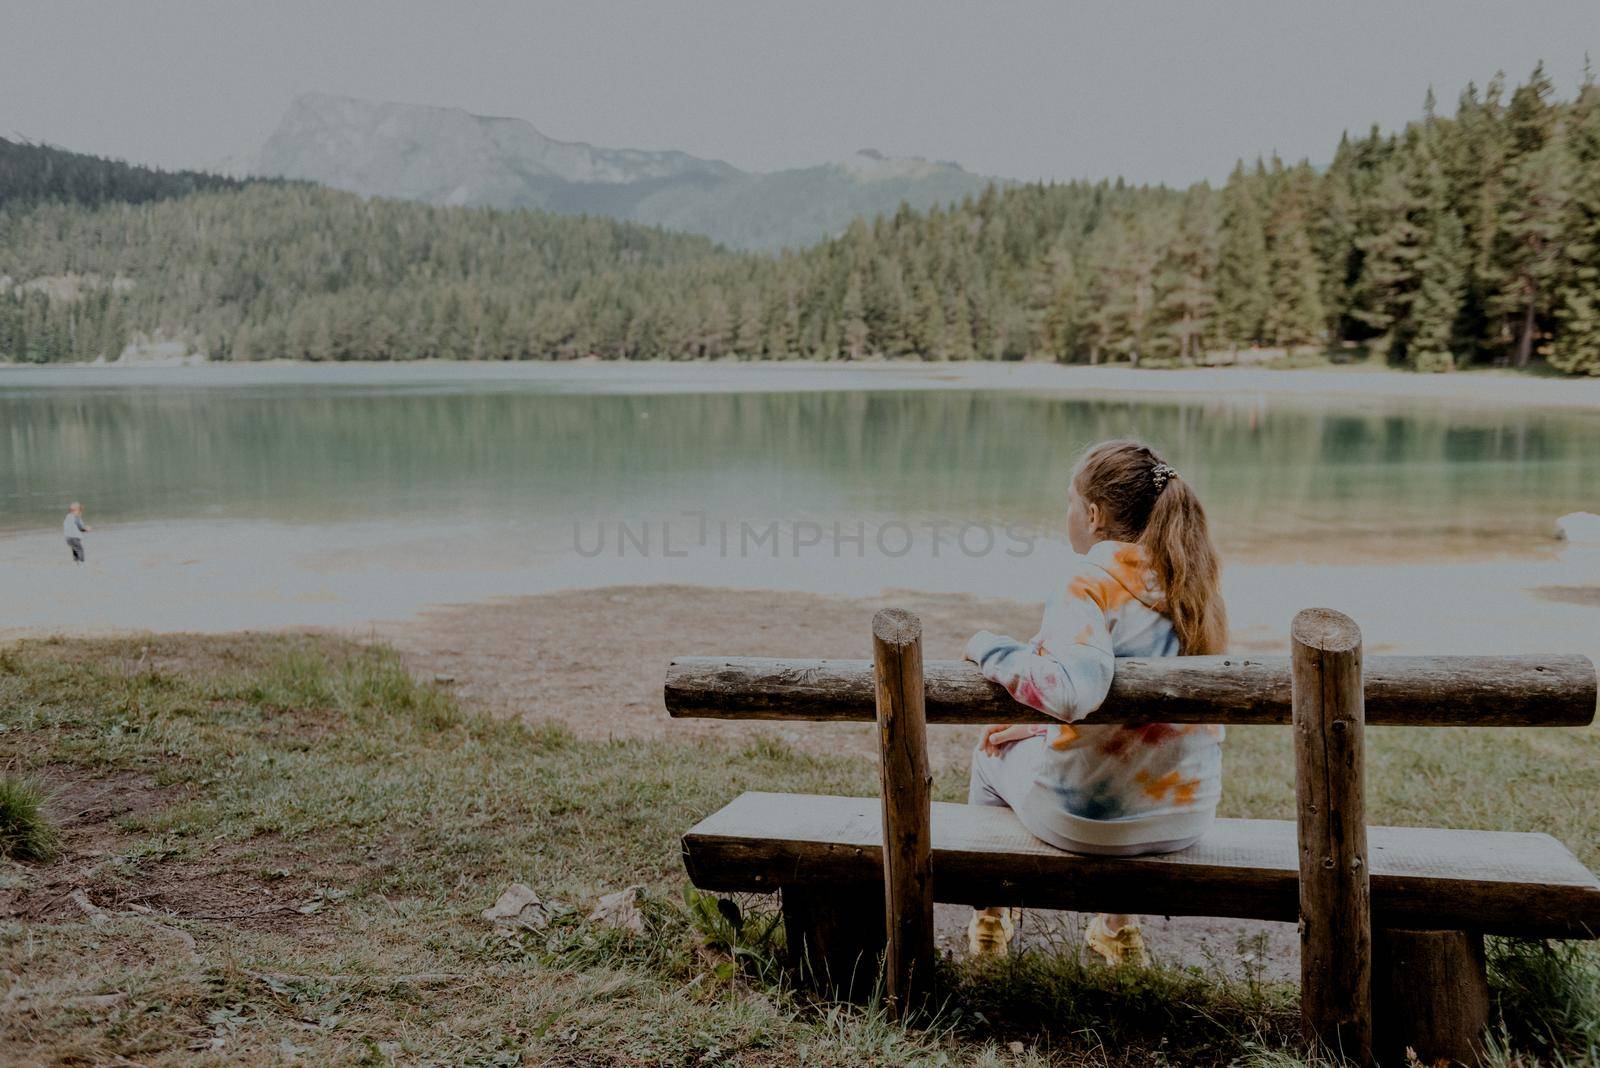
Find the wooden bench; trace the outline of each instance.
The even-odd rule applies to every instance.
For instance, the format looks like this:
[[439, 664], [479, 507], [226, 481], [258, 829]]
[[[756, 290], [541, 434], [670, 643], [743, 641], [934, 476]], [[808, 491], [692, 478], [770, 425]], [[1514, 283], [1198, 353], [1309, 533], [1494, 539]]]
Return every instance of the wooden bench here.
[[1294, 724], [1296, 731], [1297, 820], [1223, 820], [1195, 847], [1165, 856], [1120, 858], [1074, 855], [1034, 840], [1009, 810], [930, 802], [924, 723], [1049, 722], [960, 661], [922, 664], [917, 620], [892, 610], [874, 618], [874, 662], [693, 657], [671, 662], [664, 697], [672, 716], [780, 720], [878, 720], [882, 799], [746, 792], [683, 836], [685, 868], [696, 887], [719, 892], [778, 891], [794, 963], [814, 982], [846, 995], [873, 987], [881, 972], [894, 1008], [907, 1006], [932, 964], [931, 902], [1301, 921], [1303, 1010], [1308, 1036], [1367, 1061], [1374, 1046], [1389, 1058], [1409, 1044], [1425, 1057], [1470, 1059], [1489, 1014], [1483, 934], [1546, 938], [1600, 936], [1600, 881], [1562, 844], [1547, 834], [1365, 826], [1364, 725], [1576, 726], [1593, 722], [1596, 702], [1595, 666], [1583, 656], [1361, 657], [1358, 628], [1340, 614], [1308, 609], [1293, 621], [1291, 657], [1189, 657], [1119, 661], [1111, 693], [1086, 723]]

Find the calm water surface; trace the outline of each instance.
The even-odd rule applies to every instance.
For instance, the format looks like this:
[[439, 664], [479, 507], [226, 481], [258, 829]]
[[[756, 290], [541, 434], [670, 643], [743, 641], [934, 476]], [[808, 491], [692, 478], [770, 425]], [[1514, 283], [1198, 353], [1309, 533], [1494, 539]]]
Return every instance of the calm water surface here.
[[607, 544], [652, 524], [722, 524], [813, 523], [872, 533], [891, 523], [1016, 523], [1059, 528], [1063, 488], [1076, 450], [1103, 437], [1135, 435], [1155, 442], [1202, 492], [1224, 548], [1237, 559], [1523, 553], [1548, 547], [1555, 517], [1600, 503], [1600, 417], [1583, 412], [1255, 400], [1076, 399], [974, 391], [620, 393], [562, 381], [489, 381], [442, 371], [426, 380], [365, 368], [332, 381], [204, 385], [118, 383], [114, 371], [46, 387], [0, 378], [0, 532], [55, 529], [67, 501], [81, 498], [101, 525], [151, 523], [182, 531], [185, 521], [247, 521], [294, 525], [363, 524], [360, 541], [425, 530], [434, 541], [501, 530], [506, 544]]

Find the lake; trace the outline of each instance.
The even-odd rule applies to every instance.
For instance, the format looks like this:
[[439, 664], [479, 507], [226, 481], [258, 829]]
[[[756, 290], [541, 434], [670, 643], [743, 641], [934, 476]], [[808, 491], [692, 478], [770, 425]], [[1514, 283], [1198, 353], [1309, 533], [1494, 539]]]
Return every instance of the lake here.
[[[754, 369], [541, 368], [527, 371], [440, 367], [176, 368], [159, 373], [88, 369], [0, 375], [0, 568], [45, 598], [37, 567], [67, 579], [58, 523], [69, 500], [83, 500], [92, 525], [90, 568], [102, 568], [104, 593], [160, 603], [172, 581], [208, 591], [217, 620], [297, 623], [294, 605], [339, 604], [326, 621], [352, 622], [436, 603], [611, 582], [688, 582], [860, 593], [895, 585], [1030, 597], [1040, 580], [1037, 553], [1059, 551], [1064, 488], [1077, 450], [1101, 438], [1132, 435], [1154, 442], [1200, 491], [1229, 564], [1448, 562], [1550, 556], [1555, 517], [1600, 503], [1600, 418], [1590, 411], [1348, 399], [1319, 401], [1265, 394], [1182, 398], [956, 388], [924, 373], [787, 377]], [[12, 622], [66, 625], [51, 608], [16, 612]], [[253, 616], [226, 601], [257, 604]]]

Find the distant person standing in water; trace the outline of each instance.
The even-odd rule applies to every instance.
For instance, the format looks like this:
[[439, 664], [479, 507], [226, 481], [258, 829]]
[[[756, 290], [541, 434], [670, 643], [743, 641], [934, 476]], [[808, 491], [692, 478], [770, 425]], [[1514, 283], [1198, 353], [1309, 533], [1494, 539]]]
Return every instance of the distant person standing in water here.
[[72, 502], [63, 523], [63, 532], [75, 563], [81, 564], [85, 561], [86, 555], [81, 535], [93, 530], [82, 518], [83, 509], [80, 502]]

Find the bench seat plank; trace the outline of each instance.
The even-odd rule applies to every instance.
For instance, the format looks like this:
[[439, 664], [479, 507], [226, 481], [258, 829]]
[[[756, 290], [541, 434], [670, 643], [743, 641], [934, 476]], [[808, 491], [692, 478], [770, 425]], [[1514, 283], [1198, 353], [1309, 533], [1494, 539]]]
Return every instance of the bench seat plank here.
[[[1028, 835], [1009, 809], [935, 802], [932, 814], [934, 895], [939, 902], [1294, 921], [1298, 910], [1298, 858], [1295, 823], [1275, 820], [1220, 820], [1201, 842], [1177, 854], [1127, 858], [1084, 856], [1058, 850]], [[1368, 831], [1375, 925], [1384, 927], [1475, 931], [1531, 937], [1600, 937], [1600, 881], [1562, 843], [1545, 834], [1373, 826]], [[770, 891], [782, 886], [881, 881], [881, 814], [878, 799], [755, 792], [747, 792], [691, 829], [682, 840], [686, 868], [696, 887], [721, 892]]]

